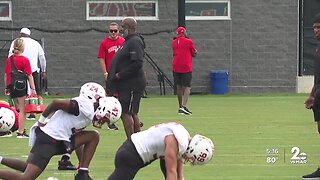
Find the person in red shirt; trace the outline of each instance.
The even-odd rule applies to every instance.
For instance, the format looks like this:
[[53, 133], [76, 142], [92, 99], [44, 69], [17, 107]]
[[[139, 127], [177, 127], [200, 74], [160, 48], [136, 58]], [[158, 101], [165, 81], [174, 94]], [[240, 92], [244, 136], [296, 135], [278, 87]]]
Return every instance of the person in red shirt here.
[[[104, 39], [100, 44], [100, 45], [97, 57], [100, 61], [100, 65], [102, 72], [103, 73], [105, 82], [107, 81], [109, 69], [112, 59], [117, 51], [123, 43], [125, 41], [123, 37], [119, 36], [119, 27], [117, 23], [113, 22], [111, 22], [109, 26], [109, 36]], [[113, 124], [111, 126], [111, 123], [108, 127], [109, 130], [118, 130], [117, 126]]]
[[13, 132], [17, 130], [18, 130], [19, 126], [19, 114], [14, 107], [10, 107], [9, 103], [8, 103], [4, 101], [0, 101], [0, 116], [2, 117], [6, 117], [2, 114], [1, 113], [6, 111], [1, 111], [2, 107], [3, 108], [7, 109], [13, 112], [14, 116], [14, 123], [10, 129], [9, 130], [4, 127], [1, 123], [4, 123], [2, 122], [7, 120], [5, 119], [0, 119], [3, 120], [0, 124], [1, 125], [0, 130], [0, 137], [11, 137]]
[[125, 41], [123, 37], [119, 36], [119, 28], [117, 23], [113, 22], [109, 24], [109, 36], [104, 39], [100, 44], [100, 45], [97, 57], [100, 61], [100, 65], [102, 72], [104, 76], [105, 81], [107, 81], [107, 78], [111, 61], [118, 49], [122, 44]]
[[5, 93], [6, 94], [10, 94], [10, 96], [13, 100], [15, 105], [16, 110], [19, 112], [19, 128], [17, 134], [17, 138], [29, 138], [29, 136], [26, 132], [25, 125], [26, 127], [26, 122], [25, 101], [24, 103], [27, 93], [27, 88], [25, 87], [24, 89], [18, 90], [14, 88], [14, 87], [11, 83], [11, 58], [12, 58], [16, 67], [16, 69], [22, 71], [27, 74], [32, 96], [37, 96], [34, 81], [32, 74], [30, 63], [29, 59], [23, 56], [22, 54], [24, 50], [25, 44], [24, 45], [24, 40], [20, 38], [17, 38], [14, 42], [13, 49], [13, 53], [15, 53], [6, 60], [4, 77], [6, 86]]
[[185, 27], [178, 27], [176, 31], [177, 37], [172, 41], [173, 59], [172, 66], [174, 81], [175, 86], [176, 84], [176, 89], [178, 100], [179, 108], [178, 113], [181, 114], [191, 115], [193, 113], [186, 107], [190, 92], [191, 88], [192, 72], [192, 57], [196, 57], [197, 51], [192, 40], [187, 37], [187, 33]]

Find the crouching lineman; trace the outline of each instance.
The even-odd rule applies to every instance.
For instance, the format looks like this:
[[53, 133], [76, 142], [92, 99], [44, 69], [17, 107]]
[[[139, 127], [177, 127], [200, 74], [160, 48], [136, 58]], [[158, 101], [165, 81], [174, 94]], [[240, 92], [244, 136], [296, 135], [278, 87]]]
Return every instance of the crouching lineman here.
[[12, 179], [19, 180], [23, 179], [34, 180], [39, 176], [46, 167], [50, 160], [55, 155], [60, 155], [78, 148], [82, 150], [82, 155], [79, 160], [79, 169], [77, 175], [75, 176], [75, 180], [87, 180], [91, 179], [88, 173], [88, 168], [97, 146], [99, 142], [99, 135], [97, 131], [93, 130], [83, 130], [92, 122], [94, 126], [100, 128], [105, 122], [110, 123], [114, 123], [120, 118], [121, 112], [121, 106], [118, 100], [112, 97], [106, 97], [100, 98], [98, 103], [93, 103], [88, 98], [81, 96], [70, 99], [72, 100], [54, 100], [47, 107], [36, 124], [39, 126], [34, 125], [30, 134], [30, 142], [33, 146], [26, 162], [20, 160], [4, 158], [0, 157], [0, 163], [16, 170], [23, 172], [21, 173], [14, 171], [4, 170], [0, 170], [0, 179]]
[[183, 169], [183, 164], [188, 161], [193, 165], [202, 165], [207, 163], [213, 158], [214, 147], [213, 143], [210, 139], [200, 135], [196, 135], [191, 138], [188, 132], [181, 124], [174, 122], [160, 124], [155, 125], [144, 131], [138, 132], [131, 135], [131, 139], [127, 139], [118, 150], [115, 157], [115, 169], [108, 179], [109, 180], [132, 180], [140, 169], [148, 165], [158, 158], [164, 162], [161, 165], [161, 169], [166, 180], [184, 180]]
[[[81, 86], [79, 96], [85, 97], [86, 98], [93, 102], [91, 103], [96, 103], [99, 98], [104, 97], [105, 97], [106, 93], [104, 89], [101, 85], [94, 82], [90, 82], [86, 83]], [[71, 154], [67, 152], [61, 156], [61, 160], [59, 161], [58, 162], [58, 170], [77, 170], [77, 167], [73, 165], [70, 159]], [[78, 152], [78, 150], [75, 150], [77, 155], [81, 156], [80, 153], [82, 152]]]
[[19, 114], [14, 107], [10, 107], [8, 103], [4, 101], [0, 101], [0, 137], [11, 137], [13, 132], [19, 129]]

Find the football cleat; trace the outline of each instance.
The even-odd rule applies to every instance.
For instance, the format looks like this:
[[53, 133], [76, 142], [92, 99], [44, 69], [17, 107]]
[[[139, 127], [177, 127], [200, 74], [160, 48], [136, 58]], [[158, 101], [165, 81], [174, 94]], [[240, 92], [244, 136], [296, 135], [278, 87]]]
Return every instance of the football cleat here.
[[77, 168], [70, 162], [72, 161], [66, 160], [68, 161], [62, 160], [60, 161], [58, 161], [58, 170], [77, 170]]

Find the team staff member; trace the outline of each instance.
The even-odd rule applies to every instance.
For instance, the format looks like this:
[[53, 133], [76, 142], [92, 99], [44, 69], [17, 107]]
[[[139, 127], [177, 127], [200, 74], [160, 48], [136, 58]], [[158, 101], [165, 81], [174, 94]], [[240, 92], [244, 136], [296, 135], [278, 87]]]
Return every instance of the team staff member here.
[[24, 83], [22, 89], [16, 89], [12, 83], [11, 85], [11, 73], [12, 69], [11, 64], [11, 59], [12, 59], [15, 65], [16, 69], [22, 71], [28, 75], [28, 79], [31, 90], [31, 94], [35, 96], [37, 95], [35, 88], [34, 80], [32, 74], [29, 60], [21, 54], [24, 52], [25, 46], [24, 40], [21, 38], [16, 38], [13, 44], [13, 55], [12, 55], [7, 59], [5, 67], [5, 72], [4, 76], [6, 87], [5, 94], [10, 94], [10, 98], [12, 98], [13, 99], [16, 110], [19, 111], [19, 128], [17, 134], [17, 138], [28, 138], [29, 136], [26, 131], [25, 126], [26, 128], [26, 119], [25, 104], [25, 100], [27, 93], [27, 87]]
[[187, 33], [185, 27], [178, 27], [176, 31], [177, 36], [172, 42], [173, 57], [172, 66], [174, 81], [174, 83], [176, 86], [178, 101], [179, 108], [178, 113], [181, 114], [191, 115], [193, 113], [186, 107], [188, 100], [190, 93], [191, 88], [192, 72], [192, 57], [196, 57], [197, 51], [192, 40], [187, 37]]
[[[41, 71], [41, 77], [45, 79], [46, 77], [46, 60], [44, 51], [41, 45], [35, 40], [30, 37], [31, 33], [30, 29], [26, 28], [22, 28], [20, 32], [20, 38], [24, 40], [25, 46], [24, 53], [23, 51], [22, 55], [28, 58], [30, 62], [32, 74], [37, 94], [41, 94], [40, 79], [40, 69]], [[26, 118], [30, 120], [35, 120], [35, 114], [31, 114]], [[12, 43], [9, 52], [8, 58], [12, 55], [13, 45], [13, 41]], [[38, 60], [40, 63], [40, 68], [39, 70], [38, 64]]]
[[122, 106], [122, 114], [121, 118], [124, 126], [127, 138], [128, 138], [134, 133], [140, 131], [140, 121], [138, 115], [140, 103], [146, 85], [146, 81], [143, 68], [144, 51], [145, 45], [144, 41], [142, 37], [136, 33], [137, 23], [135, 19], [130, 17], [131, 18], [124, 18], [122, 21], [122, 30], [125, 41], [122, 45], [118, 50], [111, 63], [108, 77], [107, 94], [117, 94], [120, 102]]
[[[314, 119], [317, 123], [317, 127], [319, 135], [320, 133], [320, 111], [319, 113], [320, 105], [320, 45], [318, 45], [315, 51], [314, 58], [314, 84], [311, 92], [309, 96], [305, 102], [305, 107], [308, 109], [313, 109]], [[317, 40], [320, 41], [320, 13], [318, 14], [317, 14], [313, 23], [313, 28], [314, 34]], [[302, 178], [306, 180], [309, 179], [320, 179], [320, 168], [316, 168], [318, 169], [314, 172], [310, 174], [303, 176]]]
[[195, 135], [192, 139], [187, 130], [182, 125], [175, 122], [170, 122], [161, 124], [155, 125], [144, 131], [132, 134], [130, 139], [127, 139], [118, 150], [115, 157], [115, 171], [109, 176], [108, 180], [132, 180], [140, 169], [150, 164], [157, 159], [160, 158], [164, 159], [165, 163], [160, 166], [166, 180], [184, 180], [183, 165], [184, 161], [190, 161], [192, 165], [202, 165], [207, 163], [213, 158], [214, 147], [213, 143], [210, 139], [200, 135]]
[[[113, 22], [111, 22], [109, 26], [109, 36], [104, 39], [100, 44], [98, 53], [97, 57], [100, 61], [100, 65], [102, 72], [102, 73], [104, 76], [105, 81], [107, 81], [108, 74], [111, 61], [118, 49], [122, 44], [125, 41], [123, 37], [119, 36], [119, 28], [117, 23]], [[118, 128], [116, 125], [112, 124], [110, 124], [108, 128], [108, 129], [113, 130], [118, 130]]]

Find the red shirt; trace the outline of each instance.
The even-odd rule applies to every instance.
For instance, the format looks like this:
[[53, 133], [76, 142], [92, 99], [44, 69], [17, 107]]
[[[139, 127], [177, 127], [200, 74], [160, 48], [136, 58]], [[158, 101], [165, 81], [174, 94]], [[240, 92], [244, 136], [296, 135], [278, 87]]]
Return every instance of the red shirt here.
[[172, 41], [172, 45], [173, 55], [174, 56], [172, 64], [173, 72], [181, 73], [185, 73], [192, 72], [192, 55], [194, 55], [197, 50], [196, 49], [192, 40], [184, 37], [178, 37]]
[[[21, 55], [22, 56], [19, 56], [13, 55], [14, 63], [16, 67], [17, 70], [20, 70], [26, 73], [28, 76], [32, 74], [30, 63], [29, 59]], [[6, 80], [6, 85], [7, 85], [11, 84], [11, 58], [9, 57], [6, 62], [5, 66]]]
[[15, 108], [8, 106], [10, 105], [6, 102], [0, 101], [0, 108], [5, 108], [9, 109], [13, 111], [15, 116], [15, 121], [14, 125], [18, 130], [19, 126], [19, 114], [16, 110]]
[[110, 64], [113, 57], [117, 51], [118, 49], [122, 44], [125, 40], [123, 37], [119, 36], [118, 37], [118, 38], [114, 40], [109, 37], [105, 38], [100, 44], [99, 51], [97, 57], [98, 58], [103, 58], [105, 61], [107, 73], [109, 70]]

